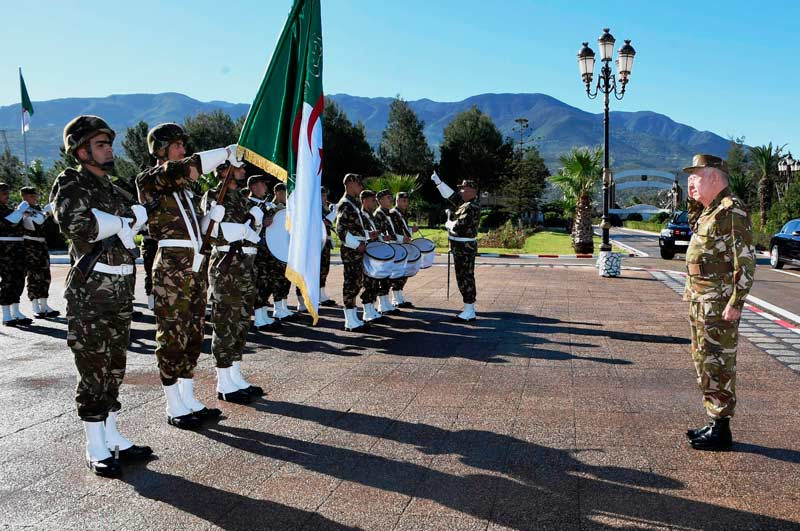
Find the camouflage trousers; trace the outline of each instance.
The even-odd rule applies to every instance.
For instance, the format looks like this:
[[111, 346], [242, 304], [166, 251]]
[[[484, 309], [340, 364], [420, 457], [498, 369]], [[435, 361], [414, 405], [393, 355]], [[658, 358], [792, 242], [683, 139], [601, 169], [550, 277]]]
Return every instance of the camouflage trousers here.
[[378, 290], [377, 292], [379, 296], [385, 296], [389, 294], [392, 283], [392, 279], [382, 279], [378, 281]]
[[690, 302], [689, 311], [692, 343], [691, 352], [697, 376], [697, 382], [703, 394], [703, 402], [709, 416], [716, 418], [733, 416], [736, 404], [736, 357], [739, 321], [724, 321], [721, 316], [728, 301]]
[[254, 304], [254, 308], [260, 308], [268, 305], [270, 296], [272, 295], [272, 288], [270, 276], [269, 277], [271, 255], [268, 250], [263, 246], [259, 246], [257, 254], [254, 261], [253, 276], [256, 294]]
[[348, 309], [356, 308], [355, 301], [362, 288], [363, 282], [363, 255], [352, 249], [342, 246], [341, 251], [341, 258], [344, 266], [343, 301], [344, 307]]
[[374, 303], [376, 301], [382, 280], [387, 280], [385, 279], [375, 279], [363, 274], [363, 290], [361, 294], [361, 300], [362, 304]]
[[129, 344], [133, 291], [133, 275], [122, 276], [92, 273], [85, 282], [72, 269], [68, 276], [65, 290], [67, 326], [67, 344], [73, 354], [78, 376], [75, 398], [79, 417], [85, 421], [104, 421], [110, 411], [118, 411], [121, 407], [117, 396], [125, 374], [127, 349]]
[[42, 298], [48, 298], [51, 279], [50, 265], [48, 249], [46, 243], [29, 240], [24, 240], [27, 291], [28, 297], [31, 300]]
[[474, 271], [475, 269], [475, 260], [477, 253], [477, 242], [451, 242], [456, 278], [460, 293], [465, 304], [475, 304], [477, 294]]
[[194, 253], [189, 249], [161, 248], [157, 254], [153, 268], [153, 292], [155, 305], [156, 329], [156, 355], [162, 384], [166, 386], [176, 383], [178, 378], [191, 378], [201, 352], [204, 335], [205, 311], [207, 300], [207, 281], [205, 261], [199, 272], [193, 272], [191, 268]]
[[217, 267], [218, 262], [224, 257], [224, 253], [215, 252], [212, 256], [212, 264], [210, 270], [210, 285], [213, 321], [212, 352], [218, 368], [229, 368], [234, 361], [241, 361], [254, 310], [253, 303], [256, 293], [255, 285], [253, 281], [255, 256], [234, 257], [227, 273], [223, 274]]
[[23, 293], [25, 282], [25, 251], [23, 242], [0, 242], [0, 305], [10, 305], [20, 302], [20, 297]]
[[408, 280], [408, 276], [395, 279], [390, 279], [389, 284], [392, 290], [397, 291], [402, 291]]
[[270, 255], [269, 275], [272, 288], [272, 293], [273, 301], [282, 300], [286, 299], [289, 294], [291, 286], [291, 282], [285, 277], [286, 265], [287, 264]]
[[145, 275], [145, 285], [144, 283], [145, 292], [148, 296], [152, 294], [152, 288], [153, 284], [152, 275], [153, 264], [158, 250], [158, 241], [147, 236], [142, 239], [141, 254]]
[[331, 257], [331, 253], [330, 240], [324, 245], [321, 253], [320, 272], [320, 287], [325, 287], [326, 283], [326, 280], [330, 270]]

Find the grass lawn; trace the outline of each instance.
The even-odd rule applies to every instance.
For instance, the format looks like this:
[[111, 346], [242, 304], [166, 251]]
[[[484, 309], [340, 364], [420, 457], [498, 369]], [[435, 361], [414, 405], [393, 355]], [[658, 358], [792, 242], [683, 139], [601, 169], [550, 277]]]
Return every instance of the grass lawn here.
[[[571, 244], [571, 238], [569, 234], [563, 231], [545, 230], [528, 237], [523, 248], [515, 248], [511, 249], [503, 248], [484, 247], [480, 245], [480, 239], [485, 234], [479, 234], [479, 252], [484, 253], [517, 254], [556, 254], [563, 255], [576, 254]], [[425, 229], [421, 228], [419, 234], [435, 242], [437, 252], [447, 252], [447, 232], [443, 229]], [[595, 237], [594, 240], [597, 253], [601, 242], [601, 238]], [[618, 252], [624, 252], [620, 249], [613, 248]]]

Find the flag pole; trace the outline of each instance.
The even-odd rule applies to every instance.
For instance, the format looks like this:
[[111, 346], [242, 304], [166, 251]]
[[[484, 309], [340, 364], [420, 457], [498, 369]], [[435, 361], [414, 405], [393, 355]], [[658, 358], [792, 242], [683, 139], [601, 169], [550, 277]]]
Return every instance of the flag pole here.
[[[29, 186], [28, 166], [27, 145], [26, 132], [23, 127], [22, 134], [23, 138], [24, 158], [24, 165], [23, 169], [24, 175], [24, 180], [25, 186]], [[24, 115], [25, 111], [22, 100], [22, 93], [20, 106], [21, 112], [21, 123], [24, 123]], [[19, 71], [20, 79], [22, 79], [21, 68], [19, 66]]]

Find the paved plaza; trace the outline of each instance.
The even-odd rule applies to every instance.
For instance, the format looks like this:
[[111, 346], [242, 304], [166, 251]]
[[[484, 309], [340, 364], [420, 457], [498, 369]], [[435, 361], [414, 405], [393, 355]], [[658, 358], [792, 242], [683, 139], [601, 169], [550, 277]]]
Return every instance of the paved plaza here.
[[[687, 306], [669, 283], [648, 271], [625, 269], [620, 279], [600, 279], [591, 263], [571, 266], [538, 264], [508, 267], [484, 259], [477, 269], [479, 321], [469, 326], [451, 321], [461, 307], [454, 278], [450, 300], [446, 301], [446, 268], [432, 267], [410, 280], [405, 292], [417, 307], [372, 325], [366, 333], [344, 333], [341, 309], [324, 308], [317, 328], [305, 317], [275, 333], [252, 333], [242, 368], [247, 378], [266, 389], [268, 395], [248, 406], [221, 403], [223, 418], [194, 433], [168, 427], [154, 356], [154, 319], [146, 309], [134, 322], [120, 417], [121, 431], [135, 442], [153, 446], [157, 459], [125, 467], [121, 480], [95, 478], [83, 465], [84, 433], [74, 408], [75, 369], [65, 341], [65, 320], [36, 321], [31, 329], [0, 329], [0, 525], [10, 528], [63, 529], [403, 530], [592, 529], [800, 529], [800, 374], [744, 337], [740, 343], [738, 373], [739, 406], [732, 425], [735, 443], [731, 452], [700, 452], [689, 449], [683, 431], [705, 422], [689, 353]], [[217, 407], [212, 357], [205, 354], [198, 368], [200, 399]], [[64, 309], [60, 295], [66, 266], [54, 266], [51, 305]], [[331, 271], [329, 291], [341, 302], [341, 265]]]

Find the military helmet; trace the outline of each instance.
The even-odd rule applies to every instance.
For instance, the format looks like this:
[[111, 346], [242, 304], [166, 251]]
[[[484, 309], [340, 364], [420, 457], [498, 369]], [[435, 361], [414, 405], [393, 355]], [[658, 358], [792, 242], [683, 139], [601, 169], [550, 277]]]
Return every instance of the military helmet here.
[[105, 133], [109, 136], [112, 143], [115, 138], [116, 134], [102, 118], [91, 115], [80, 115], [71, 120], [64, 128], [63, 135], [64, 149], [68, 154], [73, 155], [78, 148], [88, 143], [91, 138], [99, 134]]
[[173, 123], [163, 123], [154, 127], [148, 132], [147, 139], [149, 153], [155, 156], [157, 152], [163, 148], [167, 148], [172, 143], [179, 140], [188, 141], [188, 136], [180, 125]]

